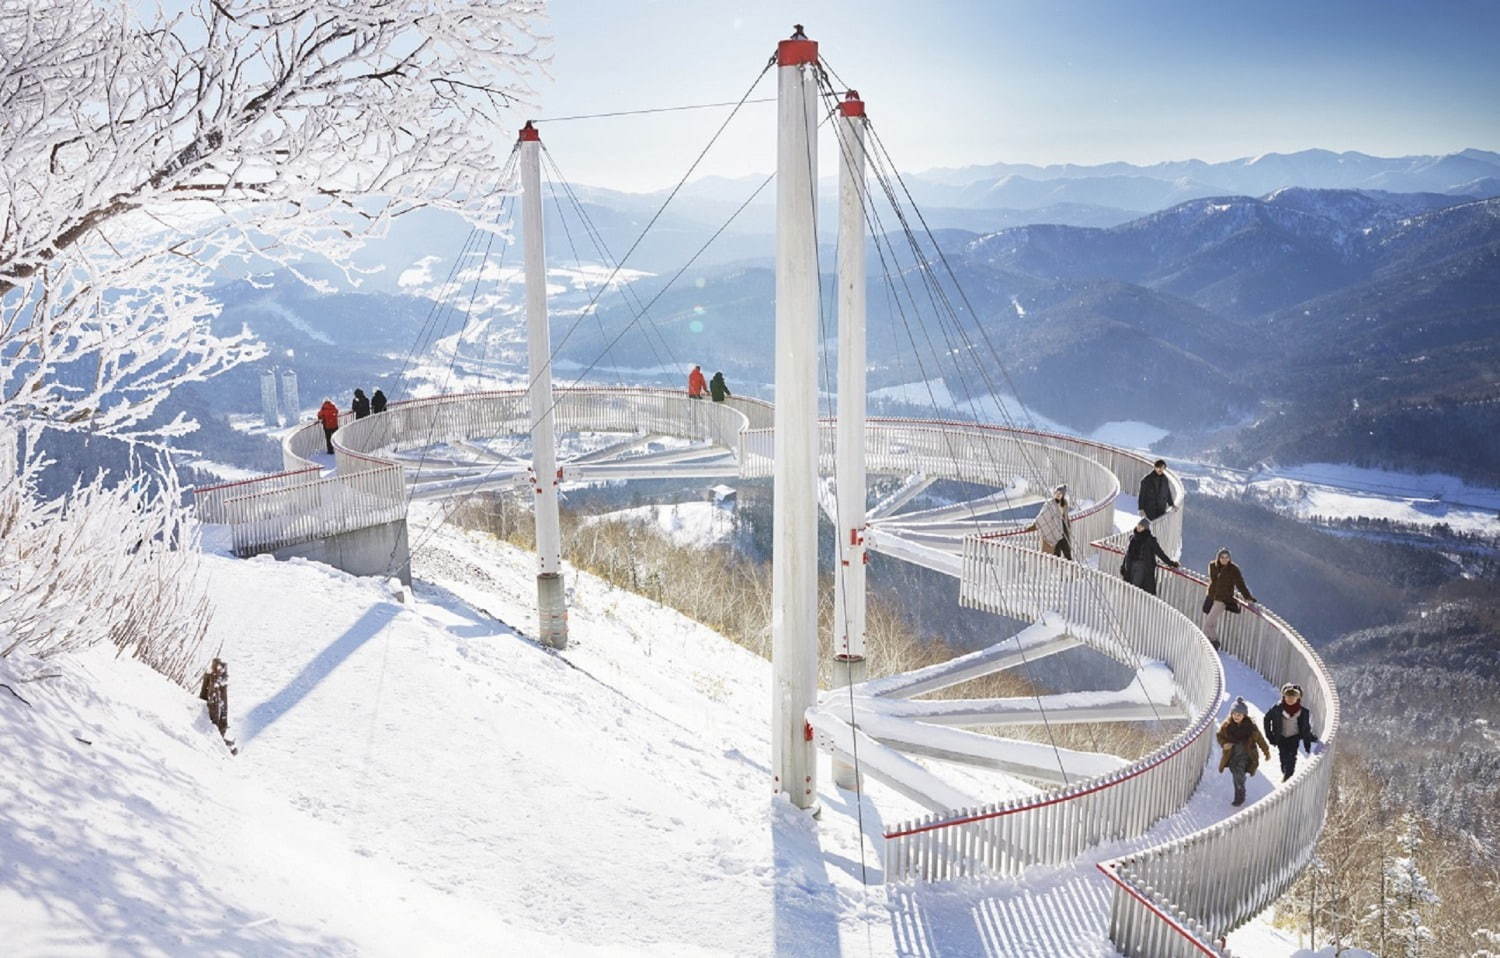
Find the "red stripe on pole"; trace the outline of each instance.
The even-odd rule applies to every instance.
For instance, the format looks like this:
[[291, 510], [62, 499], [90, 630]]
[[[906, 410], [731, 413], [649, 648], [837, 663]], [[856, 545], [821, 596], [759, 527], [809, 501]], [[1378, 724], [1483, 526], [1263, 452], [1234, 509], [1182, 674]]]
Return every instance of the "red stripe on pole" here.
[[778, 66], [793, 66], [818, 61], [818, 42], [805, 39], [787, 39], [778, 42], [777, 59]]

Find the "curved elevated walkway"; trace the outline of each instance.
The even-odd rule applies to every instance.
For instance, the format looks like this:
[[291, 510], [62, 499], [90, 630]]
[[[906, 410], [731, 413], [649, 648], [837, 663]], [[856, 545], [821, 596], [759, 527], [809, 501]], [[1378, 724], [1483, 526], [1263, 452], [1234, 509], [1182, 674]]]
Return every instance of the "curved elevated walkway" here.
[[[1024, 883], [1032, 866], [1072, 866], [1082, 882], [1108, 883], [1109, 937], [1125, 955], [1218, 954], [1217, 940], [1279, 896], [1305, 866], [1320, 831], [1338, 730], [1338, 699], [1322, 662], [1293, 628], [1261, 606], [1226, 623], [1222, 661], [1196, 626], [1204, 583], [1186, 572], [1163, 570], [1157, 598], [1110, 574], [1127, 534], [1114, 532], [1115, 500], [1151, 470], [1150, 460], [1133, 452], [1070, 437], [963, 422], [882, 419], [868, 423], [868, 472], [902, 480], [868, 515], [870, 548], [956, 577], [963, 604], [1034, 624], [995, 646], [919, 672], [882, 677], [829, 696], [807, 716], [823, 749], [859, 759], [862, 768], [935, 811], [885, 830], [886, 880], [892, 884], [1003, 875]], [[525, 444], [531, 419], [523, 390], [413, 399], [339, 429], [330, 461], [318, 423], [296, 429], [283, 442], [285, 473], [195, 490], [201, 519], [229, 524], [238, 555], [306, 548], [392, 528], [389, 574], [406, 565], [405, 514], [407, 499], [533, 484]], [[674, 390], [602, 389], [558, 390], [554, 412], [558, 433], [593, 434], [607, 442], [561, 456], [557, 481], [770, 475], [773, 441], [770, 404], [737, 398], [722, 404], [690, 400]], [[1226, 665], [1257, 701], [1284, 680], [1301, 683], [1324, 745], [1289, 782], [1222, 820], [1204, 812], [1202, 773], [1216, 751], [1211, 731], [1226, 700]], [[1088, 646], [1130, 667], [1136, 679], [1126, 688], [1025, 700], [920, 699], [920, 695], [1078, 645]], [[962, 726], [1003, 727], [1040, 721], [1173, 721], [1182, 727], [1170, 740], [1135, 762], [980, 735]], [[986, 804], [929, 772], [914, 756], [991, 768], [1058, 788], [1036, 797]], [[1070, 485], [1077, 563], [1042, 555], [1027, 528], [1039, 496], [1060, 481]], [[958, 502], [910, 511], [905, 506], [938, 481], [982, 490]], [[1152, 525], [1167, 552], [1180, 554], [1184, 491], [1172, 476], [1179, 507]], [[821, 435], [824, 470], [832, 472], [833, 423]], [[1127, 850], [1106, 862], [1093, 851], [1101, 846]], [[921, 892], [896, 890], [897, 901], [919, 901]]]

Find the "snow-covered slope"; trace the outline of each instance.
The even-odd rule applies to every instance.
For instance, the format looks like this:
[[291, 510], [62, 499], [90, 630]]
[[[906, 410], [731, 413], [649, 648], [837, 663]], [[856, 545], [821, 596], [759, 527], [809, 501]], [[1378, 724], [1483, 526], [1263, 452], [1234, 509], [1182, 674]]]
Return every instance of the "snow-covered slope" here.
[[[1019, 880], [908, 889], [881, 886], [880, 833], [917, 809], [873, 783], [861, 806], [825, 781], [818, 822], [770, 797], [768, 755], [769, 664], [683, 617], [586, 575], [569, 572], [571, 647], [561, 656], [534, 645], [533, 556], [474, 533], [425, 528], [422, 515], [413, 519], [418, 585], [410, 597], [310, 562], [206, 558], [218, 606], [209, 642], [231, 664], [231, 711], [241, 754], [230, 757], [194, 698], [138, 665], [97, 650], [62, 665], [63, 677], [22, 685], [15, 677], [36, 664], [0, 660], [0, 678], [30, 702], [0, 693], [0, 954], [106, 954], [733, 954], [1107, 955], [1107, 887], [1090, 862], [1122, 849], [1099, 849], [1074, 869], [1038, 869]], [[1155, 829], [1151, 840], [1217, 820], [1229, 811], [1227, 777], [1211, 775], [1183, 815]], [[1277, 938], [1264, 927], [1244, 931], [1257, 943]], [[1274, 787], [1257, 779], [1253, 797]]]
[[637, 523], [656, 530], [678, 545], [699, 548], [706, 547], [730, 538], [736, 529], [733, 507], [705, 501], [639, 506], [602, 514], [585, 522], [620, 521]]
[[36, 673], [31, 663], [0, 659], [0, 681], [20, 690], [20, 699], [0, 689], [0, 886], [0, 953], [8, 955], [229, 955], [412, 954], [505, 941], [518, 950], [586, 952], [559, 936], [543, 934], [492, 909], [475, 909], [350, 839], [347, 831], [287, 799], [281, 782], [260, 780], [254, 769], [231, 759], [199, 702], [143, 666], [99, 648], [61, 664], [61, 677], [22, 686], [15, 675]]
[[[702, 954], [838, 953], [842, 939], [890, 943], [879, 887], [862, 887], [861, 843], [872, 884], [881, 878], [872, 844], [860, 842], [859, 810], [834, 791], [817, 824], [770, 798], [765, 712], [770, 693], [768, 665], [721, 637], [637, 597], [578, 576], [568, 659], [549, 654], [496, 619], [529, 628], [532, 557], [512, 550], [466, 553], [427, 552], [474, 602], [424, 584], [406, 605], [383, 586], [302, 561], [207, 559], [218, 606], [210, 640], [231, 665], [231, 703], [241, 754], [231, 759], [201, 716], [201, 703], [137, 665], [92, 652], [60, 678], [20, 687], [30, 708], [0, 689], [0, 823], [0, 951], [6, 954], [149, 953], [319, 954], [602, 953]], [[863, 825], [878, 840], [880, 817], [867, 800]]]

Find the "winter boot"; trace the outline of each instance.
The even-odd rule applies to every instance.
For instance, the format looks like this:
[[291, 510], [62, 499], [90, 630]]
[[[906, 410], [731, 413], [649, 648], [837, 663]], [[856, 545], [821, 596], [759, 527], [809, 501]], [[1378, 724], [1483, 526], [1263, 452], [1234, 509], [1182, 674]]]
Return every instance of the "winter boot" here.
[[1234, 797], [1231, 804], [1237, 807], [1243, 805], [1246, 795], [1244, 787], [1237, 787], [1234, 792]]

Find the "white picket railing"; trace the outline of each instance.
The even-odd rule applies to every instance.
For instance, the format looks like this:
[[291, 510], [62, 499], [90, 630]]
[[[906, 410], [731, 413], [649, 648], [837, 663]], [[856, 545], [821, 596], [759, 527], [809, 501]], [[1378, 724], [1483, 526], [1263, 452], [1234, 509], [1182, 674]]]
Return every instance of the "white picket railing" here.
[[1172, 671], [1180, 704], [1161, 702], [1163, 712], [1186, 712], [1192, 717], [1180, 733], [1151, 753], [1115, 772], [1071, 785], [1048, 795], [934, 814], [894, 826], [884, 834], [887, 880], [944, 880], [982, 873], [1015, 874], [1034, 864], [1064, 864], [1098, 843], [1138, 836], [1159, 820], [1180, 809], [1198, 785], [1223, 684], [1222, 671], [1211, 647], [1192, 620], [1116, 576], [1103, 575], [1083, 565], [1010, 544], [1000, 537], [966, 539], [960, 586], [961, 603], [1030, 622], [1051, 611], [1078, 628], [1073, 637], [1120, 660], [1139, 656], [1164, 662]]
[[224, 520], [230, 525], [233, 547], [237, 555], [248, 556], [405, 518], [406, 501], [403, 471], [399, 466], [393, 465], [276, 488], [251, 490], [222, 500]]
[[[1320, 657], [1294, 628], [1262, 605], [1254, 605], [1237, 616], [1223, 615], [1219, 632], [1223, 650], [1246, 663], [1275, 687], [1292, 681], [1300, 685], [1323, 748], [1318, 753], [1301, 759], [1292, 780], [1225, 820], [1197, 833], [1098, 865], [1114, 884], [1110, 928], [1111, 938], [1124, 955], [1133, 956], [1185, 956], [1228, 954], [1217, 941], [1274, 902], [1308, 865], [1323, 825], [1340, 722], [1340, 700]], [[1160, 578], [1158, 594], [1166, 603], [1190, 616], [1200, 616], [1206, 578], [1175, 569]]]
[[223, 524], [231, 521], [229, 509], [226, 504], [230, 499], [302, 486], [316, 479], [321, 470], [315, 465], [308, 465], [293, 470], [250, 479], [194, 488], [195, 506], [199, 521], [205, 523]]
[[[253, 480], [194, 489], [199, 515], [205, 522], [230, 523], [236, 553], [251, 554], [388, 522], [404, 516], [405, 500], [401, 466], [377, 453], [394, 444], [428, 444], [529, 433], [531, 425], [526, 393], [519, 389], [407, 400], [393, 403], [383, 413], [356, 420], [346, 412], [333, 438], [336, 472], [322, 480], [317, 456], [326, 449], [322, 425], [316, 420], [288, 433], [283, 440], [283, 459], [289, 471]], [[553, 413], [559, 430], [656, 433], [694, 440], [708, 439], [744, 462], [743, 437], [751, 420], [745, 409], [762, 419], [769, 405], [754, 399], [722, 403], [688, 399], [682, 392], [639, 388], [558, 390]]]

